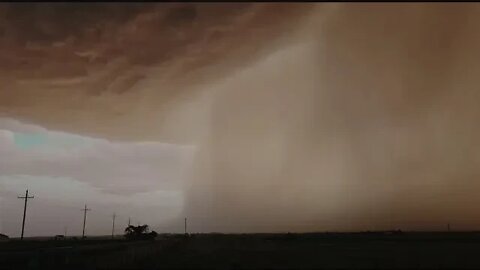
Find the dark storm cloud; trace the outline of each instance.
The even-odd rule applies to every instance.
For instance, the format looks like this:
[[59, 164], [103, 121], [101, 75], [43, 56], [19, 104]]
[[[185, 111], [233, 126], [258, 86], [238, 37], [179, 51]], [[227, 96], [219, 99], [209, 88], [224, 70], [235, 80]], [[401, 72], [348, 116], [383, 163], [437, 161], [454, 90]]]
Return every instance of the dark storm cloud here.
[[[0, 20], [0, 79], [3, 86], [0, 95], [0, 111], [13, 116], [42, 121], [45, 125], [58, 126], [63, 120], [54, 115], [66, 107], [78, 110], [100, 110], [111, 115], [130, 112], [131, 108], [123, 99], [139, 101], [143, 81], [150, 77], [157, 79], [152, 91], [165, 103], [185, 91], [183, 86], [218, 78], [258, 57], [266, 47], [271, 48], [272, 42], [282, 36], [281, 32], [293, 29], [300, 15], [307, 11], [306, 5], [289, 5], [242, 3], [236, 4], [126, 3], [122, 4], [104, 3], [37, 3], [31, 4], [5, 3], [0, 5], [0, 11], [3, 15]], [[86, 125], [81, 117], [74, 113], [68, 118], [79, 126]], [[115, 102], [115, 110], [108, 108], [109, 104], [100, 100], [104, 95]], [[104, 131], [91, 127], [97, 135], [106, 135]], [[83, 128], [66, 127], [61, 126], [81, 133]], [[120, 131], [121, 123], [110, 123]], [[143, 106], [159, 106], [157, 102]], [[50, 109], [46, 113], [42, 107]]]

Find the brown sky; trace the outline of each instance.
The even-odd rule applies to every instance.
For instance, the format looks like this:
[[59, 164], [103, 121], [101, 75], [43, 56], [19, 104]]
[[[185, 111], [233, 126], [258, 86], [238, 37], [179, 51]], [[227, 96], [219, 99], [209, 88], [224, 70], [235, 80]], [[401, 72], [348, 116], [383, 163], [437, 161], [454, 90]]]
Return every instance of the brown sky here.
[[[114, 136], [121, 139], [157, 139], [162, 133], [160, 127], [150, 132], [135, 132], [131, 124], [134, 120], [141, 130], [152, 125], [141, 121], [154, 116], [151, 112], [167, 106], [171, 100], [183, 95], [194, 83], [206, 82], [225, 76], [237, 68], [256, 60], [289, 32], [293, 31], [308, 9], [306, 5], [252, 4], [177, 4], [154, 3], [130, 4], [69, 4], [1, 4], [0, 9], [5, 15], [0, 23], [0, 65], [2, 80], [5, 90], [1, 92], [0, 100], [1, 111], [13, 116], [38, 121], [52, 127], [100, 136]], [[86, 110], [100, 112], [94, 116], [86, 114]], [[103, 125], [98, 125], [98, 121], [108, 122], [108, 129]], [[91, 117], [98, 119], [94, 124]]]
[[4, 4], [0, 5], [0, 116], [56, 130], [130, 144], [145, 141], [191, 145], [196, 149], [192, 165], [181, 169], [186, 173], [185, 200], [181, 214], [189, 216], [199, 231], [336, 230], [363, 229], [443, 229], [449, 221], [462, 229], [479, 228], [480, 218], [476, 212], [480, 185], [478, 181], [480, 156], [476, 148], [479, 132], [476, 122], [480, 115], [478, 101], [480, 5], [476, 4], [263, 4], [256, 3], [235, 4]]

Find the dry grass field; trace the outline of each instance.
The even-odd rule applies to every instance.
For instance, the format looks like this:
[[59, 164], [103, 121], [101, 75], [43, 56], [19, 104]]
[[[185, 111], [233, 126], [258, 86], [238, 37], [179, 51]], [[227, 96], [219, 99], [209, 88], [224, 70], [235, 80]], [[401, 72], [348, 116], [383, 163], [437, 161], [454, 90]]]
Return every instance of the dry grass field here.
[[131, 241], [94, 238], [82, 241], [69, 239], [57, 241], [45, 239], [28, 240], [22, 242], [14, 240], [0, 244], [0, 269], [143, 269], [183, 269], [187, 268], [204, 269], [380, 269], [388, 268], [403, 269], [450, 269], [467, 268], [476, 269], [480, 268], [478, 253], [480, 249], [480, 233], [410, 233], [397, 234], [393, 233], [329, 233], [307, 234], [194, 234], [187, 237], [180, 235], [160, 235], [155, 241]]

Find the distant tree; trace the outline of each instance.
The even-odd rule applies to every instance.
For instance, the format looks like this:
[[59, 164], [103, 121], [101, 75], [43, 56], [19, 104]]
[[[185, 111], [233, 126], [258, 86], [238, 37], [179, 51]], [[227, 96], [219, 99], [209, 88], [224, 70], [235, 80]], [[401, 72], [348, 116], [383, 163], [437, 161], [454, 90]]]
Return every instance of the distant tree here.
[[125, 238], [129, 240], [141, 240], [154, 239], [158, 234], [154, 231], [149, 232], [151, 231], [150, 230], [148, 225], [138, 225], [140, 226], [129, 225], [125, 230]]
[[9, 237], [8, 236], [4, 234], [0, 234], [0, 242], [2, 242], [9, 241]]
[[150, 237], [154, 239], [155, 238], [158, 236], [158, 233], [154, 231], [151, 231], [149, 234]]

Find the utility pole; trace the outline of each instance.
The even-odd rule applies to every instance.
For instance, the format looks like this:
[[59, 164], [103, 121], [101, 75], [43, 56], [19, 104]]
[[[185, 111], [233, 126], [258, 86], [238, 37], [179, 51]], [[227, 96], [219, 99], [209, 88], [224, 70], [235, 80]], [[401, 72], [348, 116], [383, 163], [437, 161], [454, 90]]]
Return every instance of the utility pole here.
[[65, 226], [64, 229], [64, 236], [66, 239], [67, 235], [67, 228], [69, 227]]
[[85, 232], [86, 218], [87, 211], [89, 211], [92, 209], [88, 209], [86, 203], [84, 209], [80, 210], [84, 212], [83, 230], [82, 233], [82, 240], [85, 236]]
[[27, 188], [25, 195], [25, 197], [22, 197], [18, 196], [19, 199], [24, 199], [24, 209], [22, 225], [21, 238], [22, 241], [24, 237], [24, 231], [26, 215], [27, 203], [28, 199], [32, 199], [35, 197], [33, 196], [29, 197], [28, 194], [28, 190]]
[[114, 237], [115, 221], [116, 215], [114, 212], [112, 218], [113, 218], [112, 227], [112, 240]]
[[185, 235], [187, 234], [187, 218], [185, 217], [184, 221], [184, 225]]
[[131, 224], [131, 218], [129, 216], [128, 222], [128, 226], [132, 225]]

